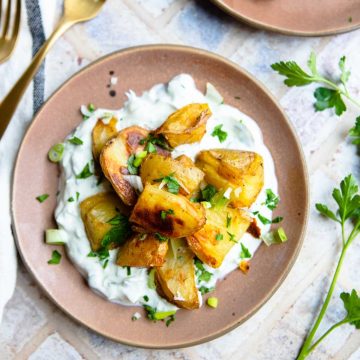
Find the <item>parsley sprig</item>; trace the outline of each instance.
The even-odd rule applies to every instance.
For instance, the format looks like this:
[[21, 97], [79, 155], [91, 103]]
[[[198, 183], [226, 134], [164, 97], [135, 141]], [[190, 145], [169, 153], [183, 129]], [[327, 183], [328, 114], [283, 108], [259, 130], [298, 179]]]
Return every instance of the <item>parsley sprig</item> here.
[[178, 194], [180, 189], [180, 185], [177, 180], [173, 175], [175, 174], [173, 173], [171, 174], [170, 174], [161, 178], [154, 180], [156, 182], [160, 182], [164, 183], [167, 187], [168, 191], [173, 194]]
[[348, 91], [347, 84], [350, 76], [350, 72], [346, 67], [346, 56], [341, 57], [338, 64], [340, 72], [340, 77], [337, 81], [321, 75], [318, 70], [316, 54], [312, 51], [308, 63], [309, 72], [304, 70], [294, 61], [282, 61], [271, 65], [272, 69], [276, 71], [287, 78], [283, 81], [288, 87], [297, 86], [305, 86], [313, 83], [325, 85], [317, 88], [314, 93], [316, 101], [314, 105], [316, 111], [322, 111], [329, 108], [334, 108], [336, 115], [340, 116], [345, 112], [347, 108], [343, 98], [347, 98], [351, 102], [360, 107], [360, 102], [352, 97]]
[[[340, 271], [344, 262], [345, 256], [347, 251], [354, 240], [360, 233], [360, 196], [358, 192], [358, 187], [353, 176], [349, 175], [341, 181], [340, 188], [334, 188], [332, 195], [338, 207], [336, 213], [323, 204], [316, 204], [316, 209], [324, 216], [340, 224], [341, 228], [342, 248], [336, 269], [327, 294], [318, 316], [303, 345], [297, 359], [303, 360], [316, 348], [318, 344], [334, 330], [338, 327], [344, 324], [349, 324], [354, 326], [360, 330], [360, 298], [355, 290], [352, 290], [351, 293], [341, 293], [340, 297], [343, 302], [347, 314], [343, 319], [332, 326], [314, 343], [312, 342], [321, 322], [325, 315], [332, 297]], [[345, 226], [348, 223], [352, 226], [351, 231], [346, 235]]]

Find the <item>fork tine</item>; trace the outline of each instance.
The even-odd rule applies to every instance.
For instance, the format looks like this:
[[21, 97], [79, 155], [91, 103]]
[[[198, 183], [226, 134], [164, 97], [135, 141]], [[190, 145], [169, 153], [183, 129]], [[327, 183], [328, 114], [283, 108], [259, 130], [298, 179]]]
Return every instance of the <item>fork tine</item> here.
[[2, 37], [5, 37], [8, 31], [10, 23], [11, 9], [11, 5], [12, 1], [10, 0], [8, 0], [6, 13], [5, 18], [5, 22], [2, 34]]
[[21, 0], [17, 0], [16, 8], [16, 12], [15, 16], [13, 33], [11, 37], [12, 37], [13, 41], [16, 41], [18, 34], [20, 25], [21, 13]]

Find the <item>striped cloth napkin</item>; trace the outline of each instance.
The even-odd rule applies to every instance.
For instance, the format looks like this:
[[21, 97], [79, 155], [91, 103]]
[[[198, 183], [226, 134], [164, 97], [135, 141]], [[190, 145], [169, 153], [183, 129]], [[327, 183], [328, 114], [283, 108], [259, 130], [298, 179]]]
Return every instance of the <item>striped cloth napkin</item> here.
[[[11, 226], [11, 213], [10, 215], [12, 174], [17, 152], [25, 132], [34, 115], [42, 104], [44, 100], [45, 64], [43, 64], [20, 105], [0, 143], [0, 322], [4, 307], [12, 295], [15, 287], [16, 279], [17, 262], [16, 251]], [[41, 0], [23, 0], [22, 13], [22, 20], [19, 38], [16, 48], [10, 60], [0, 66], [0, 102], [31, 61], [32, 56], [36, 53], [54, 27], [57, 1]]]

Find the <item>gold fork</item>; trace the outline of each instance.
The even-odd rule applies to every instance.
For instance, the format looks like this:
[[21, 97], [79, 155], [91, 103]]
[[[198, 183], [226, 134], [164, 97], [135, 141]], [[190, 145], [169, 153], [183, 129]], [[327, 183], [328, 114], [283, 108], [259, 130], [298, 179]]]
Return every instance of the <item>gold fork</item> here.
[[35, 56], [27, 69], [8, 94], [0, 105], [0, 139], [5, 131], [25, 91], [49, 50], [58, 38], [67, 30], [72, 26], [77, 23], [89, 20], [95, 17], [99, 12], [106, 0], [65, 0], [64, 5], [64, 13], [58, 25], [52, 34]]
[[[14, 1], [8, 0], [7, 5], [6, 12], [4, 20], [3, 30], [0, 29], [0, 64], [8, 59], [12, 53], [15, 47], [18, 38], [18, 34], [20, 25], [21, 13], [21, 0], [16, 0], [15, 7], [14, 15], [13, 28], [11, 32], [11, 8]], [[0, 0], [0, 23], [1, 25], [2, 9], [2, 0]]]

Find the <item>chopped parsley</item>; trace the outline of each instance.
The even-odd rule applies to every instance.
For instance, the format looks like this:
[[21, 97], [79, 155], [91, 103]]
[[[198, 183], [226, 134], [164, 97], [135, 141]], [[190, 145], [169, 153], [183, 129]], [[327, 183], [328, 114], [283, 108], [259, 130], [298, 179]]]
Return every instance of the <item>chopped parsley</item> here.
[[41, 203], [42, 203], [49, 198], [49, 194], [42, 194], [44, 195], [40, 195], [36, 197], [36, 201], [37, 200]]
[[127, 168], [130, 174], [133, 175], [138, 175], [138, 167], [135, 166], [134, 163], [136, 156], [135, 158], [135, 154], [133, 154], [129, 157], [127, 165], [128, 164]]
[[161, 182], [165, 184], [166, 184], [168, 191], [173, 194], [178, 194], [180, 189], [180, 185], [176, 179], [177, 178], [173, 177], [173, 174], [169, 174], [169, 175], [162, 178], [156, 179], [155, 182]]
[[129, 266], [125, 267], [127, 268], [127, 276], [130, 276], [131, 274], [131, 267]]
[[218, 242], [219, 241], [223, 240], [223, 235], [221, 233], [217, 233], [219, 234], [216, 234], [215, 238]]
[[110, 259], [106, 259], [102, 266], [104, 270], [107, 266], [109, 261], [109, 260]]
[[74, 137], [68, 140], [68, 142], [74, 145], [83, 145], [83, 141], [79, 138], [75, 136]]
[[52, 253], [52, 257], [51, 258], [48, 262], [48, 264], [52, 265], [56, 265], [60, 263], [62, 255], [56, 250], [55, 249]]
[[148, 302], [149, 301], [149, 297], [146, 295], [143, 296], [144, 301]]
[[251, 258], [252, 255], [251, 254], [247, 247], [242, 243], [241, 244], [241, 249], [240, 258], [243, 259]]
[[174, 211], [173, 209], [170, 209], [166, 210], [162, 210], [160, 214], [162, 220], [165, 220], [166, 219], [168, 215], [174, 215]]
[[355, 125], [354, 127], [350, 129], [349, 134], [351, 138], [352, 136], [352, 144], [356, 145], [360, 145], [360, 117], [359, 115], [356, 119]]
[[170, 324], [175, 321], [175, 315], [171, 315], [166, 321], [166, 323], [165, 323], [168, 328]]
[[223, 131], [222, 128], [223, 125], [221, 124], [219, 125], [217, 125], [213, 130], [213, 131], [211, 135], [214, 137], [218, 137], [218, 138], [220, 142], [221, 143], [225, 141], [227, 137], [227, 132]]
[[72, 197], [70, 197], [70, 199], [69, 197], [67, 201], [70, 202], [70, 203], [75, 201], [76, 200]]
[[276, 208], [280, 200], [279, 196], [275, 195], [271, 189], [266, 189], [266, 199], [264, 203], [261, 205], [265, 205], [268, 209], [273, 210]]
[[233, 242], [237, 242], [236, 238], [235, 240], [235, 235], [229, 232], [226, 233], [229, 235], [229, 240]]
[[215, 287], [212, 287], [208, 288], [204, 286], [201, 286], [199, 289], [199, 290], [202, 295], [206, 294], [215, 290]]
[[155, 233], [154, 236], [161, 242], [165, 242], [169, 240], [169, 238], [160, 234], [161, 233]]
[[210, 202], [213, 197], [214, 197], [217, 192], [216, 188], [212, 185], [208, 185], [202, 190], [201, 191], [201, 195], [203, 200], [206, 201]]
[[231, 225], [232, 217], [228, 214], [230, 213], [227, 213], [226, 222], [226, 228], [229, 228]]
[[196, 269], [196, 275], [198, 279], [198, 281], [203, 281], [208, 282], [213, 274], [207, 271], [204, 266], [202, 262], [198, 259], [196, 258], [194, 261]]
[[155, 145], [156, 145], [168, 151], [172, 151], [173, 150], [166, 141], [164, 137], [162, 135], [158, 136], [154, 136], [153, 134], [149, 134], [146, 138], [142, 139], [139, 143], [141, 145], [145, 145], [146, 143], [145, 150], [146, 150], [151, 153], [156, 152], [156, 148]]
[[90, 169], [90, 165], [88, 162], [85, 167], [83, 169], [80, 174], [76, 175], [76, 179], [85, 179], [91, 177], [93, 174]]
[[263, 224], [266, 225], [272, 224], [279, 223], [283, 220], [283, 217], [279, 216], [271, 220], [262, 215], [257, 211], [256, 211], [252, 213], [255, 215], [256, 215]]

